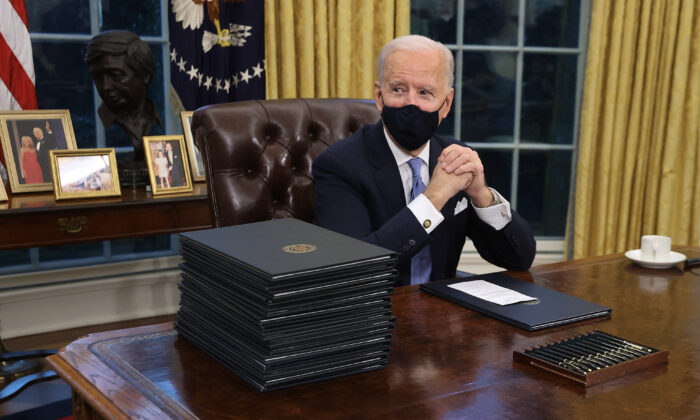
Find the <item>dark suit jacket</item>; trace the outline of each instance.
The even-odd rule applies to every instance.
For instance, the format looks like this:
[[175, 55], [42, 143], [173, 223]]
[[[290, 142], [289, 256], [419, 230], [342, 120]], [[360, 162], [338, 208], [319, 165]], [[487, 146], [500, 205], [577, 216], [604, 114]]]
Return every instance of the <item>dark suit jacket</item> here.
[[184, 168], [182, 159], [180, 155], [179, 148], [173, 148], [172, 153], [172, 161], [167, 151], [165, 154], [168, 161], [172, 168], [171, 176], [172, 180], [172, 186], [182, 186], [184, 176], [183, 172]]
[[[454, 210], [457, 203], [468, 195], [461, 191], [446, 203], [441, 211], [445, 219], [429, 236], [406, 204], [403, 187], [395, 160], [386, 142], [381, 121], [376, 124], [365, 126], [349, 137], [332, 145], [319, 155], [312, 167], [315, 189], [315, 221], [321, 226], [395, 251], [398, 255], [399, 285], [410, 284], [410, 258], [429, 242], [431, 247], [432, 261], [431, 281], [454, 277], [466, 236], [471, 239], [480, 255], [487, 261], [507, 269], [526, 270], [531, 266], [535, 253], [534, 235], [528, 223], [512, 210], [512, 221], [499, 231], [480, 220], [470, 203], [467, 209], [454, 216]], [[430, 163], [429, 168], [431, 175], [442, 149], [457, 141], [434, 135], [430, 143]]]
[[52, 176], [50, 166], [49, 151], [56, 149], [57, 145], [54, 135], [51, 133], [44, 132], [44, 136], [41, 142], [37, 142], [34, 147], [37, 148], [37, 159], [42, 172], [43, 176], [45, 182], [51, 182]]

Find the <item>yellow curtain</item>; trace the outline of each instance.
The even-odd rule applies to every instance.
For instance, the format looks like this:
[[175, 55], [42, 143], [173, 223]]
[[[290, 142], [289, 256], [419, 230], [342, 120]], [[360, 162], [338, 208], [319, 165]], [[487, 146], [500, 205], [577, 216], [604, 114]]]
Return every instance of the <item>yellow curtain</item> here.
[[700, 3], [695, 0], [617, 0], [593, 2], [582, 110], [574, 212], [573, 257], [578, 258], [612, 253], [638, 248], [641, 234], [657, 234], [671, 236], [674, 244], [700, 244], [700, 136], [698, 130], [700, 115]]
[[376, 78], [376, 57], [384, 44], [395, 37], [409, 34], [410, 14], [410, 0], [265, 0], [266, 95], [267, 99], [303, 97], [312, 98], [334, 97], [373, 98], [373, 82]]

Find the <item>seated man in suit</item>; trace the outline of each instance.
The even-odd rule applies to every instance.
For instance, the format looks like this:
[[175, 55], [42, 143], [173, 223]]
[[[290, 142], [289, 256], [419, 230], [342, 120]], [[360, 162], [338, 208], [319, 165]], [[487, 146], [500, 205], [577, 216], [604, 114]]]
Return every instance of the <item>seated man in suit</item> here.
[[414, 284], [454, 277], [465, 238], [469, 237], [482, 257], [492, 263], [507, 269], [526, 270], [531, 266], [535, 253], [534, 235], [528, 223], [517, 214], [500, 194], [486, 185], [482, 163], [477, 153], [455, 140], [434, 135], [440, 122], [448, 115], [454, 96], [453, 82], [454, 66], [452, 53], [442, 44], [421, 36], [411, 35], [391, 40], [382, 50], [378, 59], [378, 80], [374, 85], [376, 105], [382, 116], [378, 123], [362, 127], [350, 136], [328, 147], [314, 162], [312, 168], [315, 186], [315, 217], [320, 226], [396, 251], [398, 255], [399, 285]]

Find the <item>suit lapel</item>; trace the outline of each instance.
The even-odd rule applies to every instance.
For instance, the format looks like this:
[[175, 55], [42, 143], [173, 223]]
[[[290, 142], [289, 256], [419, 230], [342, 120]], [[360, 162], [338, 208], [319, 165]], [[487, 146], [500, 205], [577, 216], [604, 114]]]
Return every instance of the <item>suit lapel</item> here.
[[387, 213], [386, 217], [387, 219], [400, 211], [406, 205], [403, 187], [397, 165], [392, 153], [387, 144], [381, 120], [371, 128], [370, 135], [365, 139], [369, 153], [368, 159], [370, 163], [374, 168], [373, 175], [376, 184], [381, 194], [384, 198]]

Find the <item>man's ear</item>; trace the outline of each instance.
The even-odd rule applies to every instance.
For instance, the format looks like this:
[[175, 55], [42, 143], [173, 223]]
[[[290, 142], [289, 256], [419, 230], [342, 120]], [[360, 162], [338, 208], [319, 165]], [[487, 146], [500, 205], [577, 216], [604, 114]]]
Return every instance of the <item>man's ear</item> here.
[[451, 108], [454, 98], [454, 88], [450, 88], [447, 94], [445, 99], [445, 103], [441, 109], [440, 112], [440, 118], [441, 120], [447, 117], [448, 114]]
[[383, 108], [383, 103], [381, 99], [381, 85], [379, 81], [375, 81], [374, 84], [374, 94], [376, 106], [378, 111], [381, 113]]

